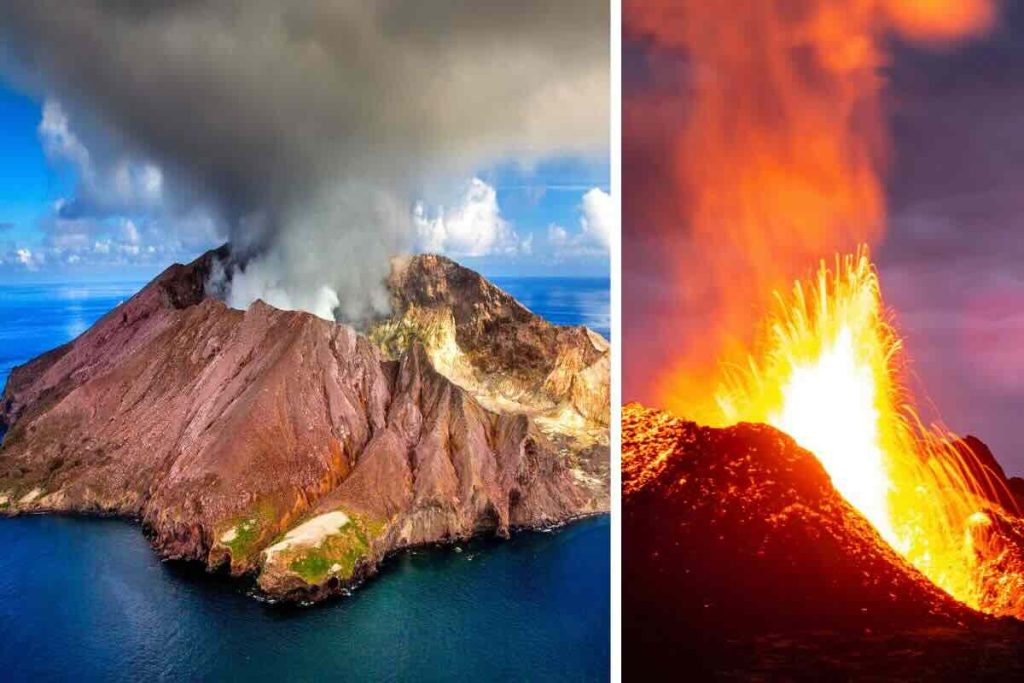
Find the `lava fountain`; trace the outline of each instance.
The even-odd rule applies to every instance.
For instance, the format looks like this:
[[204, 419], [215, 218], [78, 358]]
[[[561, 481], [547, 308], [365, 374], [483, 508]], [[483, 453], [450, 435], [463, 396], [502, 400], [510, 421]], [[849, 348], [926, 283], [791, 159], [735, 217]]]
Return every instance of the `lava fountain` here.
[[763, 325], [746, 366], [728, 368], [716, 398], [723, 422], [766, 422], [787, 433], [818, 457], [839, 492], [871, 522], [883, 539], [940, 588], [967, 605], [992, 613], [1021, 615], [1021, 576], [1008, 576], [1005, 568], [1008, 543], [991, 541], [991, 528], [998, 524], [1015, 524], [1017, 510], [1007, 511], [993, 501], [1010, 499], [995, 490], [1004, 484], [981, 474], [990, 471], [972, 461], [972, 454], [956, 447], [955, 437], [938, 425], [924, 426], [904, 385], [906, 373], [902, 344], [885, 309], [877, 275], [865, 247], [855, 254], [837, 258], [831, 268], [823, 261], [811, 282], [797, 282], [788, 296], [776, 293], [774, 311]]

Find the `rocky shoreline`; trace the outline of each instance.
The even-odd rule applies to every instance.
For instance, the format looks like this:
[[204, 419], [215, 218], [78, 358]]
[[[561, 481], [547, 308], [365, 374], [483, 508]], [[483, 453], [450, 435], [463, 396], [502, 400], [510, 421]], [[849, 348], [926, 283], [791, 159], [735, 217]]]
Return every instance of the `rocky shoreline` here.
[[[519, 534], [559, 532], [570, 525], [608, 515], [608, 510], [581, 514], [545, 525], [512, 527], [506, 537], [481, 532], [470, 536], [444, 539], [391, 549], [374, 565], [361, 565], [353, 576], [343, 582], [307, 586], [292, 593], [280, 594], [263, 591], [258, 584], [258, 572], [254, 569], [240, 575], [232, 575], [227, 566], [213, 567], [199, 560], [161, 556], [161, 560], [184, 567], [192, 567], [207, 575], [220, 575], [239, 583], [247, 595], [267, 605], [309, 607], [330, 600], [350, 595], [357, 589], [376, 578], [387, 563], [404, 553], [422, 550], [454, 550], [461, 552], [460, 545], [488, 539], [499, 538], [510, 540]], [[113, 520], [137, 527], [154, 549], [155, 533], [146, 527], [141, 517], [124, 515], [113, 512], [78, 510], [56, 510], [36, 509], [26, 512], [8, 509], [0, 513], [0, 517], [36, 516], [55, 516], [87, 520]]]
[[[389, 551], [372, 567], [368, 567], [358, 576], [354, 576], [345, 582], [332, 585], [311, 586], [307, 589], [298, 591], [294, 594], [280, 595], [265, 592], [261, 590], [254, 574], [245, 577], [252, 580], [252, 587], [248, 594], [255, 599], [270, 605], [297, 605], [303, 607], [309, 607], [329, 600], [351, 595], [353, 591], [376, 578], [387, 563], [404, 553], [415, 552], [422, 550], [454, 550], [461, 553], [461, 544], [466, 544], [496, 536], [482, 533], [466, 537], [440, 540], [409, 546], [395, 548]], [[583, 514], [545, 526], [526, 526], [510, 529], [509, 536], [504, 539], [509, 541], [516, 535], [526, 533], [544, 533], [557, 532], [570, 525], [609, 514], [608, 512], [595, 512]]]

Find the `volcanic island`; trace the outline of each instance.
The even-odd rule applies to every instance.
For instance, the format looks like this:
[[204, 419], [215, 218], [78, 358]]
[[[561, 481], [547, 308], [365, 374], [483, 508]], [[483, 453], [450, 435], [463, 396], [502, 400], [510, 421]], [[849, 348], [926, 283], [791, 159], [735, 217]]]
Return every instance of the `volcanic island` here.
[[414, 546], [455, 542], [480, 534], [507, 537], [516, 530], [548, 528], [609, 510], [609, 343], [588, 328], [551, 325], [476, 273], [442, 256], [416, 255], [394, 260], [388, 282], [392, 313], [357, 328], [257, 301], [244, 311], [231, 309], [210, 292], [211, 273], [233, 272], [231, 249], [226, 245], [187, 265], [175, 264], [77, 338], [11, 371], [0, 405], [0, 421], [5, 432], [0, 453], [0, 514], [59, 513], [120, 517], [137, 521], [161, 558], [201, 563], [209, 570], [252, 580], [253, 594], [273, 601], [311, 603], [345, 591], [373, 575], [391, 553]]

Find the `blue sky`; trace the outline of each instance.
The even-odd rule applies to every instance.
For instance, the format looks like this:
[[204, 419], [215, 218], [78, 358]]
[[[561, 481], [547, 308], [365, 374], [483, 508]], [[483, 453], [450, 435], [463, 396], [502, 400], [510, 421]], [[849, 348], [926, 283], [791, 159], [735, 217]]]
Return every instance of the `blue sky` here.
[[[41, 130], [45, 104], [0, 82], [0, 214], [0, 282], [136, 280], [153, 276], [171, 262], [188, 260], [220, 242], [213, 228], [182, 230], [189, 238], [164, 239], [172, 230], [147, 213], [144, 203], [134, 202], [125, 214], [87, 225], [58, 219], [58, 206], [72, 202], [81, 183], [82, 165], [75, 152], [74, 130]], [[424, 203], [418, 207], [418, 250], [442, 251], [488, 276], [608, 276], [607, 232], [611, 229], [610, 201], [606, 201], [609, 183], [609, 165], [606, 157], [549, 158], [528, 168], [512, 162], [478, 170], [443, 193], [451, 199], [443, 204]]]
[[28, 98], [0, 85], [0, 145], [3, 161], [0, 165], [0, 222], [5, 226], [1, 234], [3, 239], [30, 242], [34, 238], [32, 227], [53, 201], [64, 193], [71, 191], [71, 183], [48, 166], [37, 132], [41, 115], [40, 104]]

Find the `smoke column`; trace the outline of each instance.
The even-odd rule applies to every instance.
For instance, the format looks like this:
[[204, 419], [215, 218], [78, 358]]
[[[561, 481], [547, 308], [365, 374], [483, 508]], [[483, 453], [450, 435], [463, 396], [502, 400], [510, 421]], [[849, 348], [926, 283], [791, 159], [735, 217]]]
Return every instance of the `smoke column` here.
[[[995, 8], [986, 0], [739, 0], [732, 2], [627, 0], [624, 9], [627, 37], [680, 56], [682, 83], [667, 160], [655, 160], [668, 191], [661, 194], [629, 182], [631, 167], [624, 168], [624, 244], [625, 282], [642, 281], [656, 250], [676, 307], [631, 325], [629, 307], [625, 311], [626, 349], [631, 348], [630, 329], [656, 340], [672, 357], [626, 359], [626, 397], [638, 395], [696, 418], [711, 419], [694, 408], [708, 403], [723, 363], [744, 363], [750, 339], [774, 292], [813, 270], [820, 258], [880, 240], [885, 228], [884, 175], [888, 145], [883, 95], [887, 40], [899, 38], [933, 46], [984, 31], [994, 20]], [[624, 134], [659, 115], [659, 101], [625, 103]], [[636, 159], [626, 149], [623, 164]], [[658, 208], [634, 206], [649, 202]]]
[[159, 166], [175, 206], [207, 206], [246, 265], [227, 298], [240, 306], [259, 295], [281, 305], [350, 319], [387, 307], [381, 284], [390, 256], [413, 246], [411, 211], [418, 192], [428, 184], [463, 178], [477, 166], [501, 160], [531, 161], [552, 154], [606, 153], [608, 128], [608, 3], [604, 0], [529, 0], [517, 3], [446, 0], [312, 1], [288, 3], [266, 0], [80, 0], [5, 0], [0, 6], [0, 44], [8, 78], [41, 96], [55, 97], [89, 136], [90, 148], [141, 159]]

